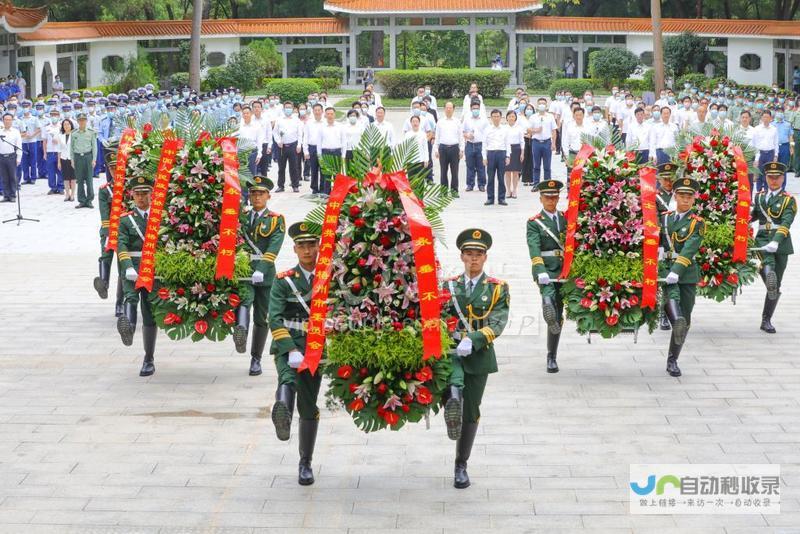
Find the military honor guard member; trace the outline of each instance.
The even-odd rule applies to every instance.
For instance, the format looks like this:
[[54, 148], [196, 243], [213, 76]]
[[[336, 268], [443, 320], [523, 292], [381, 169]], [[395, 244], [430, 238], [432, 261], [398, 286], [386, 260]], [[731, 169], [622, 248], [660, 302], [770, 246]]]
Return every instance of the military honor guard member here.
[[124, 345], [128, 346], [132, 345], [137, 321], [137, 306], [141, 300], [143, 342], [145, 354], [140, 376], [149, 376], [155, 373], [154, 360], [154, 353], [157, 330], [152, 314], [148, 298], [150, 293], [144, 289], [135, 289], [135, 283], [138, 278], [138, 271], [150, 207], [153, 184], [152, 179], [145, 177], [137, 177], [131, 188], [135, 205], [133, 210], [123, 213], [120, 220], [117, 256], [120, 272], [126, 277], [123, 282], [124, 298], [124, 306], [123, 315], [119, 317], [117, 327]]
[[564, 313], [560, 290], [561, 284], [556, 282], [563, 267], [563, 245], [567, 223], [564, 213], [556, 210], [563, 183], [556, 180], [547, 180], [539, 183], [538, 188], [543, 208], [540, 213], [530, 218], [527, 224], [527, 240], [532, 266], [532, 273], [539, 287], [542, 299], [543, 317], [548, 326], [547, 341], [547, 373], [558, 373], [557, 353]]
[[[99, 188], [98, 197], [98, 202], [101, 220], [101, 225], [99, 233], [100, 239], [99, 276], [94, 278], [93, 285], [101, 299], [107, 299], [113, 255], [113, 250], [106, 250], [109, 235], [110, 215], [111, 207], [113, 196], [113, 178], [110, 173], [107, 173], [107, 182]], [[123, 293], [121, 277], [117, 276], [117, 284], [115, 310], [116, 317], [122, 316], [123, 312]]]
[[[678, 166], [670, 161], [657, 166], [657, 173], [660, 187], [656, 196], [656, 200], [659, 220], [663, 220], [663, 217], [666, 213], [675, 209], [675, 203], [673, 191], [673, 183]], [[671, 327], [663, 306], [661, 306], [659, 312], [659, 322], [661, 330], [670, 330]], [[659, 250], [663, 254], [663, 249]]]
[[294, 251], [298, 258], [298, 264], [292, 269], [277, 274], [271, 289], [269, 308], [269, 323], [273, 339], [270, 351], [273, 355], [278, 376], [278, 387], [272, 411], [272, 418], [279, 441], [288, 441], [296, 396], [299, 419], [299, 474], [298, 481], [300, 485], [310, 485], [315, 482], [311, 464], [319, 422], [319, 412], [317, 400], [321, 383], [321, 372], [312, 375], [307, 369], [301, 372], [297, 370], [303, 360], [306, 346], [306, 331], [312, 294], [313, 276], [319, 250], [319, 236], [311, 231], [305, 223], [294, 223], [287, 231], [294, 242]]
[[[270, 292], [275, 275], [275, 261], [283, 242], [286, 230], [284, 216], [268, 210], [267, 205], [270, 198], [270, 193], [274, 186], [271, 179], [256, 174], [248, 189], [250, 202], [252, 209], [243, 213], [244, 220], [241, 221], [244, 238], [250, 253], [254, 294], [253, 305], [253, 333], [251, 343], [251, 358], [249, 374], [255, 376], [262, 374], [261, 360], [269, 329], [268, 319]], [[237, 324], [233, 336], [237, 352], [245, 353], [250, 319], [249, 314], [250, 303], [243, 303], [237, 310]]]
[[755, 245], [760, 248], [758, 255], [761, 261], [761, 276], [767, 290], [762, 315], [761, 330], [771, 334], [776, 332], [771, 320], [778, 303], [783, 275], [788, 263], [788, 256], [794, 252], [790, 235], [790, 229], [797, 212], [797, 201], [793, 196], [782, 190], [786, 167], [782, 162], [771, 162], [764, 165], [768, 190], [757, 192], [752, 208], [751, 221], [758, 221], [758, 231], [755, 238]]
[[456, 355], [453, 359], [453, 370], [450, 380], [450, 395], [445, 404], [445, 418], [451, 439], [457, 439], [454, 475], [454, 487], [461, 489], [470, 486], [467, 465], [478, 428], [481, 401], [489, 375], [498, 371], [497, 363], [493, 341], [502, 334], [507, 323], [510, 300], [508, 286], [504, 281], [487, 276], [483, 270], [492, 241], [491, 235], [484, 230], [473, 228], [462, 231], [456, 241], [464, 266], [464, 273], [445, 282], [451, 294], [451, 300], [443, 306], [445, 315], [458, 317]]
[[666, 370], [670, 376], [677, 377], [682, 376], [677, 361], [691, 323], [691, 315], [695, 302], [696, 286], [699, 281], [700, 271], [693, 259], [700, 247], [705, 230], [705, 222], [693, 210], [698, 184], [696, 180], [689, 178], [678, 178], [673, 185], [676, 203], [676, 210], [666, 212], [662, 219], [660, 245], [664, 250], [663, 260], [659, 264], [659, 276], [665, 279], [664, 296], [664, 304], [667, 317], [672, 326], [672, 331], [668, 353]]

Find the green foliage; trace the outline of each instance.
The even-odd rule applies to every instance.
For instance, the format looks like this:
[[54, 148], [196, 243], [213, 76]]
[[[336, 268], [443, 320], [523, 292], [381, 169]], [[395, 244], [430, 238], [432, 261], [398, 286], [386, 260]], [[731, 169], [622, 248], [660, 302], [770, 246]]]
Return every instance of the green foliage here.
[[626, 88], [630, 91], [634, 93], [640, 94], [646, 91], [654, 91], [654, 83], [652, 75], [648, 78], [646, 77], [642, 79], [629, 78], [624, 81], [621, 85]]
[[703, 90], [710, 86], [711, 82], [704, 74], [692, 72], [683, 75], [678, 78], [677, 88], [683, 91], [684, 84], [689, 82], [692, 86]]
[[146, 54], [141, 54], [136, 57], [130, 56], [125, 60], [123, 68], [121, 72], [106, 72], [106, 82], [111, 88], [112, 92], [119, 93], [123, 93], [136, 88], [142, 87], [149, 83], [154, 84], [157, 89], [158, 83], [156, 74], [153, 68], [148, 61]]
[[[180, 72], [186, 71], [187, 73], [190, 69], [191, 45], [191, 40], [181, 40], [178, 45], [179, 50], [177, 54], [177, 64], [172, 68]], [[203, 70], [207, 68], [207, 56], [205, 44], [201, 44], [200, 57], [200, 69]]]
[[344, 74], [344, 68], [336, 66], [319, 65], [314, 71], [314, 76], [320, 80], [320, 86], [322, 90], [329, 92], [339, 88]]
[[441, 100], [466, 94], [472, 82], [478, 83], [479, 92], [485, 97], [499, 97], [509, 82], [511, 73], [507, 71], [495, 71], [488, 69], [454, 69], [432, 68], [416, 70], [387, 70], [376, 73], [376, 79], [384, 89], [387, 96], [393, 98], [413, 97], [416, 93], [416, 89], [421, 85], [429, 84], [434, 95]]
[[589, 73], [592, 78], [601, 80], [605, 88], [609, 88], [613, 84], [618, 83], [627, 78], [634, 73], [639, 63], [638, 57], [627, 49], [614, 47], [615, 48], [606, 48], [591, 52], [589, 56]]
[[258, 87], [260, 81], [267, 72], [267, 66], [263, 61], [261, 56], [250, 48], [244, 48], [239, 52], [231, 54], [228, 62], [225, 68], [227, 77], [233, 86], [241, 89], [243, 93], [247, 93]]
[[[216, 262], [216, 256], [207, 256], [203, 258], [195, 258], [189, 252], [181, 251], [167, 253], [160, 249], [156, 254], [156, 274], [160, 279], [169, 284], [188, 285], [198, 282], [204, 283], [211, 283], [215, 282]], [[249, 277], [251, 273], [249, 257], [247, 253], [239, 251], [236, 258], [235, 271], [235, 277]]]
[[546, 90], [552, 82], [560, 76], [560, 71], [551, 67], [538, 68], [532, 67], [534, 68], [526, 68], [524, 71], [523, 79], [528, 90]]
[[207, 70], [206, 75], [201, 85], [202, 91], [207, 91], [225, 87], [226, 88], [232, 85], [231, 79], [229, 78], [228, 71], [225, 66], [220, 66], [216, 67], [212, 67]]
[[268, 38], [251, 41], [247, 46], [256, 56], [259, 60], [261, 73], [258, 79], [266, 77], [272, 77], [280, 75], [283, 67], [283, 60], [282, 55], [277, 49], [273, 40]]
[[320, 87], [318, 83], [311, 79], [293, 78], [285, 79], [273, 79], [264, 85], [264, 91], [268, 94], [278, 94], [282, 102], [289, 100], [295, 104], [307, 101], [308, 95], [311, 93], [320, 91]]
[[619, 255], [610, 259], [606, 257], [602, 258], [585, 255], [578, 255], [574, 258], [569, 277], [586, 278], [584, 279], [594, 280], [602, 278], [613, 284], [614, 283], [632, 280], [640, 280], [642, 277], [642, 262], [641, 258], [629, 258], [625, 256], [622, 251], [619, 251]]
[[703, 244], [708, 247], [717, 248], [728, 247], [734, 242], [735, 228], [729, 224], [707, 223], [705, 233], [703, 237]]
[[176, 72], [169, 77], [169, 84], [170, 88], [180, 88], [189, 85], [190, 76], [188, 72]]
[[665, 65], [676, 77], [691, 72], [697, 72], [706, 63], [707, 55], [707, 40], [696, 35], [690, 32], [686, 32], [680, 35], [668, 37], [664, 39], [664, 57]]
[[574, 79], [565, 78], [561, 78], [553, 81], [549, 86], [547, 90], [551, 97], [555, 97], [556, 92], [561, 91], [571, 91], [573, 95], [581, 95], [588, 90], [596, 91], [601, 90], [604, 88], [601, 81], [593, 79], [582, 79], [578, 78]]
[[[380, 368], [384, 371], [398, 372], [411, 368], [419, 368], [422, 364], [423, 342], [418, 329], [407, 327], [399, 331], [376, 330], [371, 328], [367, 328], [334, 333], [328, 337], [327, 352], [328, 362], [337, 366], [346, 365], [357, 367], [367, 366]], [[441, 337], [442, 353], [446, 354], [451, 342], [444, 326]]]
[[435, 67], [452, 68], [467, 68], [469, 64], [469, 37], [464, 31], [402, 31], [397, 37], [397, 64], [399, 68], [406, 70]]

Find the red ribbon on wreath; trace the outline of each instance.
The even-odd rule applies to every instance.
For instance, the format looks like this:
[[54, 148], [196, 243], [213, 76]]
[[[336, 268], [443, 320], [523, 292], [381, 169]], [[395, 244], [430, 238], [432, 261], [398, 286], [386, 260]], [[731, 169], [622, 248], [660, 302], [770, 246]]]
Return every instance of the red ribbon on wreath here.
[[643, 276], [642, 297], [640, 308], [656, 309], [657, 295], [659, 230], [656, 201], [656, 170], [649, 166], [639, 169], [643, 226], [643, 249], [642, 253], [643, 263]]
[[220, 236], [217, 255], [215, 279], [226, 278], [233, 280], [235, 269], [236, 247], [241, 197], [241, 188], [238, 171], [239, 166], [237, 154], [236, 141], [231, 138], [222, 138], [217, 140], [223, 152], [223, 161], [224, 179], [220, 223]]
[[559, 278], [563, 279], [568, 278], [574, 256], [575, 234], [577, 227], [577, 219], [579, 208], [579, 199], [581, 192], [582, 183], [584, 171], [584, 163], [591, 155], [595, 149], [590, 145], [584, 144], [576, 156], [573, 163], [573, 167], [569, 177], [568, 192], [568, 208], [566, 213], [567, 227], [564, 249], [564, 257], [562, 269]]
[[436, 359], [441, 358], [441, 304], [439, 299], [438, 283], [436, 269], [436, 261], [433, 244], [433, 235], [431, 226], [424, 213], [422, 203], [416, 196], [412, 190], [405, 172], [401, 170], [388, 176], [397, 190], [409, 223], [411, 238], [414, 244], [413, 252], [418, 285], [423, 345], [423, 360], [427, 360], [432, 357]]
[[328, 311], [328, 295], [331, 273], [333, 265], [332, 258], [335, 247], [337, 226], [342, 205], [351, 188], [358, 182], [354, 178], [339, 174], [336, 178], [326, 206], [319, 251], [315, 272], [309, 317], [305, 356], [298, 371], [308, 369], [312, 375], [317, 371], [324, 347], [326, 334], [325, 329], [325, 322]]
[[152, 292], [155, 272], [155, 253], [157, 245], [158, 233], [161, 224], [168, 186], [173, 170], [177, 152], [183, 145], [183, 140], [172, 138], [164, 140], [157, 169], [151, 203], [150, 214], [147, 221], [138, 278], [135, 285], [136, 289], [143, 288]]
[[733, 263], [741, 263], [747, 261], [747, 249], [749, 233], [751, 198], [751, 193], [748, 175], [748, 166], [741, 147], [735, 145], [734, 152], [736, 175], [738, 185], [737, 192], [736, 217], [733, 252], [732, 259]]
[[122, 134], [119, 143], [115, 168], [114, 173], [114, 180], [112, 201], [109, 220], [109, 235], [105, 249], [106, 251], [117, 250], [118, 239], [119, 235], [119, 223], [122, 213], [122, 204], [125, 192], [125, 183], [126, 169], [128, 157], [128, 149], [135, 137], [135, 130], [132, 128], [126, 128]]

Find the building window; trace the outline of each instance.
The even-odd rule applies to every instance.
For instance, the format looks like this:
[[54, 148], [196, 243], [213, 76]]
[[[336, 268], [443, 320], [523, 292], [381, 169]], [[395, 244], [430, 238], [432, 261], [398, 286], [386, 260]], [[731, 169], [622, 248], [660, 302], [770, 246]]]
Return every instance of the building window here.
[[117, 55], [111, 55], [103, 58], [102, 61], [102, 69], [106, 72], [122, 72], [124, 65], [124, 61], [122, 57]]
[[747, 71], [756, 71], [760, 70], [761, 66], [761, 60], [760, 56], [756, 54], [749, 53], [740, 56], [740, 68]]
[[653, 65], [654, 58], [653, 57], [653, 52], [649, 51], [645, 51], [640, 54], [640, 60], [641, 64], [646, 66], [648, 67], [652, 67]]
[[33, 47], [27, 46], [23, 47], [19, 47], [17, 54], [18, 58], [25, 57], [29, 57], [33, 56]]
[[207, 62], [209, 67], [216, 67], [224, 65], [226, 60], [226, 55], [221, 52], [212, 52], [207, 54]]

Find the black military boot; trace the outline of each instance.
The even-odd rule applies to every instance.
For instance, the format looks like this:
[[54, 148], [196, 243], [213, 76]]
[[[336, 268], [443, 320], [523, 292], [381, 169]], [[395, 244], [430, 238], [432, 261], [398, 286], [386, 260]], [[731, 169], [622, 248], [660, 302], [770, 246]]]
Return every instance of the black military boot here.
[[761, 272], [761, 276], [765, 284], [767, 292], [767, 298], [771, 300], [777, 300], [778, 296], [778, 279], [777, 274], [770, 265], [764, 265]]
[[257, 376], [262, 374], [261, 359], [266, 342], [268, 332], [267, 328], [258, 325], [254, 325], [253, 330], [253, 334], [251, 342], [251, 360], [249, 374], [251, 376]]
[[117, 289], [116, 293], [115, 314], [116, 317], [121, 317], [124, 313], [124, 295], [122, 285], [122, 279], [119, 277], [117, 277]]
[[667, 331], [671, 330], [671, 326], [669, 320], [665, 311], [665, 305], [662, 305], [659, 310], [660, 311], [659, 316], [659, 320], [660, 330]]
[[560, 338], [560, 334], [553, 334], [548, 331], [547, 336], [547, 373], [556, 373], [560, 371], [557, 364], [557, 352]]
[[451, 385], [447, 391], [447, 399], [444, 405], [444, 417], [447, 429], [448, 439], [457, 440], [460, 438], [462, 429], [463, 403], [462, 388], [457, 386]]
[[665, 311], [673, 329], [673, 337], [677, 345], [683, 345], [688, 329], [688, 324], [681, 311], [679, 303], [673, 299], [668, 299], [665, 303]]
[[765, 298], [760, 329], [768, 333], [773, 334], [777, 331], [771, 323], [771, 319], [778, 303], [780, 296], [779, 292], [775, 299]]
[[669, 375], [675, 377], [680, 377], [682, 373], [677, 364], [677, 361], [683, 345], [676, 343], [676, 332], [673, 331], [670, 341], [668, 352], [667, 365], [666, 370]]
[[236, 326], [235, 326], [232, 334], [236, 350], [239, 353], [245, 353], [246, 351], [248, 332], [249, 324], [250, 320], [249, 307], [242, 305], [236, 309]]
[[315, 444], [319, 423], [318, 419], [300, 419], [299, 424], [299, 452], [300, 458], [298, 470], [298, 483], [303, 486], [312, 485], [315, 481], [311, 465]]
[[135, 331], [137, 319], [137, 307], [135, 303], [126, 302], [124, 305], [123, 315], [118, 318], [117, 327], [123, 344], [127, 346], [131, 346], [133, 342], [133, 338]]
[[290, 437], [291, 421], [293, 412], [295, 397], [295, 392], [293, 386], [287, 384], [283, 384], [278, 387], [276, 394], [276, 399], [272, 409], [272, 418], [278, 439], [282, 441], [288, 441]]
[[560, 334], [561, 330], [561, 317], [559, 317], [558, 310], [552, 298], [542, 296], [542, 307], [544, 320], [548, 326], [548, 331], [553, 334]]
[[463, 422], [461, 436], [457, 442], [454, 475], [454, 487], [460, 489], [466, 488], [470, 486], [470, 480], [467, 471], [467, 464], [478, 429], [478, 422], [464, 423]]
[[101, 299], [107, 299], [108, 293], [110, 274], [110, 262], [106, 262], [102, 260], [99, 260], [99, 276], [94, 278], [93, 283], [94, 288]]
[[144, 349], [145, 353], [142, 367], [140, 371], [140, 376], [144, 377], [153, 375], [155, 371], [154, 362], [154, 352], [157, 333], [157, 326], [149, 326], [143, 325], [142, 329]]

